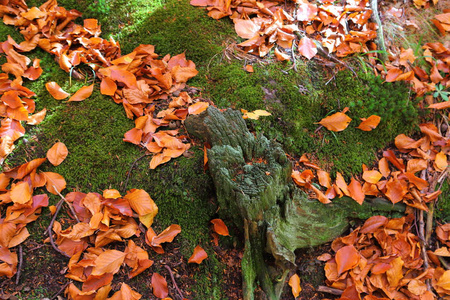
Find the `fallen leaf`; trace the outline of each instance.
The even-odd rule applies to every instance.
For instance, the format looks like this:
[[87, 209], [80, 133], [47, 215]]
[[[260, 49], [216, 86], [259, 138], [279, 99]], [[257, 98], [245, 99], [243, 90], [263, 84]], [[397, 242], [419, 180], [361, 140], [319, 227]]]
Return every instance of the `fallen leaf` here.
[[295, 299], [296, 298], [299, 296], [299, 295], [302, 289], [300, 285], [300, 277], [296, 274], [295, 274], [291, 276], [288, 283], [291, 288], [292, 293]]
[[159, 298], [163, 298], [167, 297], [168, 293], [167, 281], [164, 277], [157, 273], [153, 273], [151, 280], [152, 290], [154, 295]]
[[369, 118], [365, 119], [366, 118], [361, 118], [362, 121], [358, 127], [355, 127], [364, 131], [370, 131], [376, 128], [380, 122], [381, 118], [379, 116], [375, 115], [371, 115]]
[[338, 112], [334, 114], [329, 116], [322, 119], [319, 123], [320, 124], [328, 129], [328, 130], [337, 132], [342, 131], [347, 128], [349, 124], [352, 119], [346, 115], [347, 114], [340, 112]]
[[106, 250], [98, 256], [95, 260], [95, 264], [92, 270], [92, 275], [102, 275], [108, 273], [114, 274], [118, 272], [125, 258], [126, 253], [116, 250]]
[[229, 232], [227, 227], [223, 221], [224, 220], [218, 219], [214, 219], [210, 221], [213, 225], [213, 230], [218, 234], [224, 236], [229, 236]]
[[52, 96], [54, 98], [57, 100], [61, 100], [67, 98], [70, 94], [66, 92], [55, 82], [49, 82], [45, 84], [45, 86], [47, 90]]
[[299, 42], [298, 46], [298, 50], [300, 54], [304, 56], [308, 59], [310, 60], [312, 58], [317, 54], [317, 47], [314, 42], [314, 41], [307, 37], [303, 37]]
[[56, 142], [47, 152], [46, 156], [49, 161], [52, 165], [57, 166], [61, 164], [64, 161], [68, 154], [68, 150], [64, 143], [60, 142]]
[[188, 263], [195, 263], [199, 264], [205, 259], [209, 256], [207, 254], [202, 247], [198, 245], [199, 246], [196, 246], [193, 253], [191, 257], [189, 258]]
[[188, 113], [192, 115], [200, 114], [202, 112], [206, 110], [209, 105], [209, 103], [205, 102], [198, 102], [194, 104], [189, 106], [188, 109]]
[[68, 101], [82, 101], [91, 96], [92, 92], [93, 92], [94, 84], [88, 86], [84, 86], [78, 90], [75, 94], [70, 97]]
[[335, 256], [337, 267], [338, 273], [341, 274], [346, 271], [351, 269], [354, 267], [358, 264], [360, 259], [360, 255], [353, 245], [349, 245], [343, 247], [336, 252], [336, 256]]
[[162, 232], [158, 235], [153, 238], [151, 242], [152, 247], [153, 246], [157, 246], [161, 244], [162, 243], [168, 242], [172, 242], [175, 237], [181, 232], [181, 228], [180, 226], [176, 224], [172, 224]]

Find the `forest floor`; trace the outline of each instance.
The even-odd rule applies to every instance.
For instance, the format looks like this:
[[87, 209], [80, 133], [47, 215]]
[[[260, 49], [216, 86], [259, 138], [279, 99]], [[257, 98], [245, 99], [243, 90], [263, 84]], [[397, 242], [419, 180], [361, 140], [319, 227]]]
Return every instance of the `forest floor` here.
[[[362, 172], [361, 164], [373, 165], [398, 134], [417, 134], [421, 118], [433, 118], [418, 103], [404, 82], [386, 83], [367, 69], [361, 54], [345, 60], [358, 74], [356, 78], [350, 70], [320, 58], [297, 61], [295, 71], [291, 62], [276, 62], [273, 57], [261, 58], [241, 53], [235, 45], [243, 40], [235, 34], [233, 22], [228, 19], [215, 20], [208, 17], [204, 9], [191, 6], [187, 0], [99, 0], [94, 2], [82, 0], [65, 0], [57, 2], [59, 6], [80, 11], [84, 18], [98, 18], [104, 39], [112, 37], [121, 44], [122, 54], [128, 54], [141, 44], [155, 44], [155, 52], [162, 56], [183, 53], [196, 64], [199, 74], [188, 82], [195, 96], [210, 100], [219, 108], [244, 109], [250, 111], [261, 109], [271, 112], [271, 116], [247, 121], [249, 128], [281, 143], [293, 161], [308, 152], [312, 160], [331, 173], [340, 172], [347, 178]], [[240, 263], [243, 253], [243, 239], [238, 230], [229, 223], [230, 237], [219, 237], [218, 245], [214, 243], [210, 220], [221, 217], [211, 177], [204, 168], [203, 145], [193, 139], [191, 149], [184, 155], [154, 169], [149, 169], [150, 158], [143, 149], [123, 141], [124, 133], [134, 127], [134, 121], [128, 118], [122, 107], [95, 89], [91, 97], [81, 102], [66, 102], [53, 99], [45, 88], [45, 82], [56, 81], [64, 90], [73, 93], [85, 83], [74, 79], [61, 69], [53, 56], [39, 49], [26, 54], [32, 59], [41, 58], [42, 76], [34, 81], [26, 81], [23, 85], [36, 93], [36, 111], [47, 108], [47, 118], [38, 126], [26, 126], [26, 133], [3, 164], [3, 171], [44, 155], [55, 142], [63, 142], [69, 150], [68, 158], [59, 166], [44, 164], [42, 170], [60, 173], [67, 181], [66, 193], [75, 191], [101, 193], [106, 189], [116, 189], [122, 192], [132, 189], [142, 189], [148, 192], [160, 209], [153, 226], [158, 233], [171, 224], [179, 224], [183, 231], [174, 241], [164, 246], [165, 254], [151, 254], [154, 266], [130, 280], [124, 269], [115, 276], [111, 286], [113, 291], [119, 290], [121, 282], [125, 282], [146, 299], [157, 299], [151, 291], [151, 274], [156, 271], [167, 279], [170, 298], [181, 299], [176, 286], [186, 299], [242, 299], [242, 286]], [[48, 209], [44, 209], [39, 219], [27, 226], [30, 236], [21, 246], [23, 256], [19, 281], [14, 277], [0, 279], [0, 299], [64, 299], [64, 290], [71, 281], [65, 276], [69, 259], [56, 252], [49, 243], [43, 243], [52, 217]], [[335, 296], [317, 292], [317, 287], [325, 282], [324, 263], [315, 258], [330, 250], [330, 243], [316, 248], [298, 250], [296, 260], [303, 290], [298, 299], [321, 299]], [[318, 129], [317, 122], [331, 113], [343, 110], [346, 106], [351, 107], [349, 114], [353, 119], [378, 113], [385, 121], [374, 131], [365, 133], [353, 127], [338, 133]], [[420, 30], [409, 29], [399, 35], [419, 52], [421, 45], [442, 38], [428, 25]], [[411, 8], [410, 12], [420, 26], [427, 23], [422, 20], [449, 6], [443, 1], [428, 12]], [[186, 263], [195, 247], [201, 244], [209, 257], [199, 265]], [[17, 43], [24, 39], [14, 27], [0, 24], [0, 37], [10, 35]], [[58, 220], [65, 227], [73, 223], [70, 212], [62, 210]], [[450, 207], [450, 203], [443, 203], [438, 210], [439, 221], [447, 222], [444, 212]], [[282, 299], [293, 299], [290, 288], [286, 285]], [[133, 239], [137, 245], [145, 247], [145, 235]], [[54, 205], [61, 199], [56, 195], [50, 195], [50, 205]], [[27, 1], [29, 7], [42, 5], [39, 0]], [[354, 220], [352, 228], [359, 226], [363, 220]], [[247, 72], [246, 65], [253, 65], [254, 72]], [[395, 31], [397, 27], [386, 23], [386, 27]], [[400, 2], [385, 5], [400, 7]], [[119, 244], [115, 249], [124, 250]], [[80, 17], [76, 22], [83, 24]]]

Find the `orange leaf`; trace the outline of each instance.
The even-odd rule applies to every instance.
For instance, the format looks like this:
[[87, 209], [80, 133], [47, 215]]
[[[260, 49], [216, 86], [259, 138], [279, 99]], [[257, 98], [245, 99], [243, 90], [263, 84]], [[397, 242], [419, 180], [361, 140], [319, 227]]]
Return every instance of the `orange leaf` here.
[[209, 256], [207, 254], [202, 247], [198, 245], [199, 246], [196, 246], [193, 253], [191, 257], [189, 258], [188, 263], [195, 263], [199, 264], [205, 259]]
[[394, 204], [402, 200], [405, 195], [406, 195], [408, 191], [407, 189], [406, 182], [399, 180], [398, 180], [391, 178], [386, 184], [386, 192], [385, 194], [389, 199]]
[[342, 131], [347, 128], [349, 124], [352, 119], [348, 117], [345, 113], [339, 112], [324, 118], [318, 123], [325, 127], [329, 130], [337, 132]]
[[39, 112], [29, 116], [27, 122], [28, 125], [37, 125], [41, 123], [44, 119], [46, 115], [47, 110], [44, 108]]
[[100, 86], [100, 90], [101, 94], [112, 96], [114, 96], [115, 93], [117, 89], [117, 85], [116, 85], [115, 81], [108, 77], [104, 77], [101, 82]]
[[26, 203], [32, 199], [32, 189], [28, 183], [28, 182], [23, 181], [16, 184], [11, 188], [10, 195], [11, 200], [15, 203], [22, 204]]
[[153, 222], [153, 218], [155, 217], [158, 212], [158, 207], [150, 196], [147, 192], [141, 189], [133, 189], [129, 191], [123, 198], [127, 200], [132, 208], [139, 216], [141, 222], [148, 228], [150, 227]]
[[381, 179], [383, 175], [379, 172], [375, 170], [370, 170], [372, 171], [365, 171], [362, 176], [365, 181], [369, 183], [375, 184]]
[[317, 175], [319, 182], [319, 184], [327, 188], [330, 188], [331, 186], [331, 181], [329, 173], [325, 171], [321, 170], [317, 170]]
[[253, 73], [254, 71], [254, 69], [252, 65], [246, 65], [245, 68], [246, 71], [250, 73]]
[[188, 107], [188, 110], [189, 114], [193, 114], [194, 115], [199, 114], [204, 111], [206, 110], [209, 105], [209, 103], [205, 102], [198, 102]]
[[341, 274], [346, 271], [351, 269], [356, 266], [359, 262], [360, 260], [360, 255], [353, 245], [349, 245], [343, 247], [336, 252], [336, 256], [335, 256], [337, 267], [338, 273]]
[[312, 58], [317, 54], [317, 47], [314, 42], [314, 41], [307, 37], [304, 37], [299, 41], [298, 46], [298, 50], [300, 54], [304, 56], [308, 59], [310, 60]]
[[64, 143], [60, 142], [56, 142], [47, 152], [46, 156], [49, 161], [52, 165], [57, 166], [63, 162], [67, 156], [68, 154], [68, 150]]
[[134, 74], [128, 71], [116, 68], [117, 67], [111, 67], [110, 71], [111, 77], [114, 80], [123, 83], [129, 88], [136, 87], [137, 81], [136, 83], [136, 78]]
[[403, 278], [403, 272], [402, 270], [404, 263], [401, 257], [398, 257], [389, 263], [391, 264], [392, 268], [386, 271], [387, 279], [391, 288], [397, 288], [401, 279]]
[[295, 298], [297, 298], [299, 295], [302, 289], [300, 285], [300, 277], [296, 274], [295, 274], [291, 276], [288, 283], [292, 290], [292, 293]]
[[51, 193], [56, 195], [62, 191], [66, 186], [66, 182], [65, 180], [60, 174], [52, 172], [42, 172], [44, 175], [46, 179], [46, 187], [47, 191]]
[[310, 185], [310, 187], [315, 193], [317, 197], [317, 198], [321, 203], [326, 204], [331, 203], [331, 202], [328, 197], [324, 194], [318, 189], [313, 185]]
[[419, 171], [421, 171], [427, 168], [428, 162], [427, 164], [427, 160], [423, 159], [409, 159], [407, 163], [407, 172], [414, 174], [415, 173]]
[[386, 224], [387, 224], [388, 220], [388, 218], [384, 216], [378, 215], [380, 216], [373, 216], [366, 220], [360, 231], [360, 233], [366, 234], [367, 233], [374, 233], [377, 229]]
[[134, 128], [130, 129], [132, 130], [127, 131], [124, 135], [123, 141], [135, 144], [135, 145], [139, 145], [141, 142], [141, 138], [142, 140], [143, 133], [142, 129]]
[[242, 38], [246, 39], [250, 39], [256, 35], [257, 35], [260, 28], [260, 27], [251, 20], [237, 19], [236, 17], [234, 20], [233, 18], [236, 33]]
[[172, 242], [175, 237], [181, 232], [181, 228], [180, 226], [176, 224], [172, 224], [162, 232], [158, 235], [152, 238], [151, 245], [153, 246], [157, 246], [165, 242]]
[[126, 253], [116, 250], [106, 250], [98, 256], [95, 260], [95, 265], [92, 270], [92, 275], [102, 275], [106, 273], [110, 273], [114, 274], [118, 272], [125, 258]]
[[218, 219], [214, 219], [210, 221], [213, 225], [213, 230], [217, 233], [223, 236], [229, 236], [229, 232], [227, 227], [223, 221], [224, 220]]
[[350, 184], [348, 185], [348, 189], [350, 193], [351, 198], [353, 199], [361, 205], [364, 201], [365, 196], [362, 190], [361, 184], [356, 180], [352, 177]]
[[444, 152], [440, 151], [442, 152], [437, 153], [435, 158], [435, 162], [434, 164], [436, 171], [442, 172], [448, 167], [447, 156]]
[[404, 72], [398, 68], [391, 68], [387, 73], [386, 78], [386, 82], [392, 82], [396, 81], [397, 77], [398, 77]]
[[434, 103], [429, 106], [428, 107], [428, 108], [441, 109], [449, 108], [450, 106], [450, 101], [443, 101], [445, 102]]
[[378, 169], [379, 167], [380, 172], [383, 176], [383, 177], [387, 178], [388, 177], [390, 173], [390, 169], [388, 163], [388, 162], [384, 156], [383, 158], [381, 158], [378, 164]]
[[397, 158], [392, 150], [387, 150], [383, 152], [383, 156], [397, 168], [398, 170], [403, 171], [405, 170], [405, 167], [402, 161], [401, 161]]
[[167, 281], [164, 277], [157, 273], [153, 273], [151, 280], [151, 283], [154, 295], [159, 298], [163, 298], [167, 297], [168, 293]]
[[154, 169], [158, 166], [167, 162], [170, 161], [171, 157], [169, 156], [165, 156], [164, 154], [160, 153], [153, 156], [150, 162], [150, 169]]
[[[125, 300], [123, 299], [130, 300], [138, 300], [143, 296], [137, 292], [132, 290], [127, 284], [123, 283], [122, 284], [120, 290], [115, 293], [114, 294], [111, 298], [108, 298], [108, 300]], [[98, 292], [97, 290], [96, 297], [93, 299], [104, 299], [106, 298], [109, 291], [105, 291], [105, 295], [106, 294], [104, 298], [99, 297], [100, 292], [101, 288]], [[78, 298], [73, 298], [76, 299], [80, 299]], [[90, 299], [92, 298], [88, 298], [86, 299]]]
[[381, 118], [379, 116], [375, 115], [371, 115], [369, 118], [365, 119], [366, 118], [361, 118], [362, 121], [358, 127], [355, 127], [364, 131], [370, 131], [376, 128], [380, 122]]
[[93, 92], [94, 84], [89, 85], [91, 86], [84, 86], [78, 90], [75, 94], [70, 97], [68, 101], [82, 101], [91, 96], [92, 92]]
[[58, 100], [61, 100], [67, 98], [70, 94], [66, 92], [55, 82], [49, 82], [45, 84], [45, 86], [47, 90], [51, 95], [54, 98]]
[[336, 177], [336, 184], [339, 189], [345, 194], [343, 195], [350, 196], [350, 191], [349, 193], [348, 187], [341, 173], [337, 172]]

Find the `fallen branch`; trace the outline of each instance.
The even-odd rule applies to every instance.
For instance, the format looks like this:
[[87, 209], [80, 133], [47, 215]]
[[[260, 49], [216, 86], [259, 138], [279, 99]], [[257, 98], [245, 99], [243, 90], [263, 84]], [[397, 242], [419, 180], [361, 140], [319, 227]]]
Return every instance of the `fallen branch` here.
[[68, 282], [56, 293], [50, 298], [52, 300], [57, 298], [67, 287], [70, 283], [70, 281]]
[[131, 173], [135, 165], [138, 161], [146, 156], [150, 155], [146, 153], [145, 154], [137, 158], [132, 164], [128, 172], [124, 187], [122, 191], [122, 193], [125, 193], [127, 189], [128, 182], [131, 175]]
[[53, 225], [59, 212], [61, 208], [63, 203], [64, 203], [64, 199], [61, 199], [57, 204], [55, 213], [46, 231], [47, 232], [49, 236], [50, 242], [52, 246], [56, 251], [65, 256], [70, 258], [70, 256], [65, 253], [58, 248], [54, 241], [52, 231]]
[[23, 260], [23, 250], [21, 245], [19, 245], [19, 261], [16, 276], [15, 284], [18, 285], [19, 283], [21, 272]]
[[338, 289], [325, 286], [319, 286], [317, 290], [317, 291], [326, 293], [334, 295], [341, 296], [343, 293], [343, 291]]
[[183, 299], [184, 299], [183, 295], [176, 282], [172, 271], [170, 267], [167, 265], [165, 265], [165, 267], [169, 272], [174, 288], [176, 289], [178, 293], [182, 300]]
[[[53, 186], [53, 187], [62, 200], [64, 200], [64, 201], [68, 206], [77, 222], [80, 223], [80, 220], [79, 220], [75, 211], [71, 203], [58, 191], [54, 185]], [[55, 214], [56, 216], [56, 213]]]

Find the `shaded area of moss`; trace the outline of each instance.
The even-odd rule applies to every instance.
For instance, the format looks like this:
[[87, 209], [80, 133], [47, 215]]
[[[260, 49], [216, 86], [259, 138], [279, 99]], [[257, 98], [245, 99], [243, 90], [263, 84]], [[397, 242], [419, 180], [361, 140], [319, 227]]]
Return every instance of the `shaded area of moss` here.
[[[290, 65], [278, 63], [254, 66], [255, 72], [250, 74], [244, 70], [243, 62], [235, 60], [229, 63], [212, 64], [205, 76], [194, 78], [193, 83], [204, 87], [203, 97], [210, 98], [220, 107], [231, 107], [248, 110], [265, 109], [272, 113], [272, 117], [263, 117], [258, 120], [248, 120], [249, 125], [258, 131], [262, 131], [265, 135], [282, 143], [286, 151], [294, 156], [309, 153], [316, 157], [324, 168], [341, 172], [348, 176], [360, 172], [362, 163], [371, 164], [376, 158], [376, 151], [386, 146], [400, 133], [410, 133], [414, 131], [417, 118], [417, 110], [414, 104], [410, 101], [408, 88], [403, 84], [382, 83], [381, 79], [371, 74], [359, 72], [357, 77], [347, 70], [327, 75], [327, 70], [316, 62], [301, 63], [297, 66], [298, 71], [285, 71]], [[333, 132], [320, 128], [318, 123], [322, 118], [344, 109], [344, 107], [350, 107], [348, 114], [353, 120], [348, 128], [341, 132]], [[366, 118], [373, 114], [378, 115], [383, 119], [378, 128], [370, 132], [365, 132], [355, 128], [360, 124], [359, 118]]]

